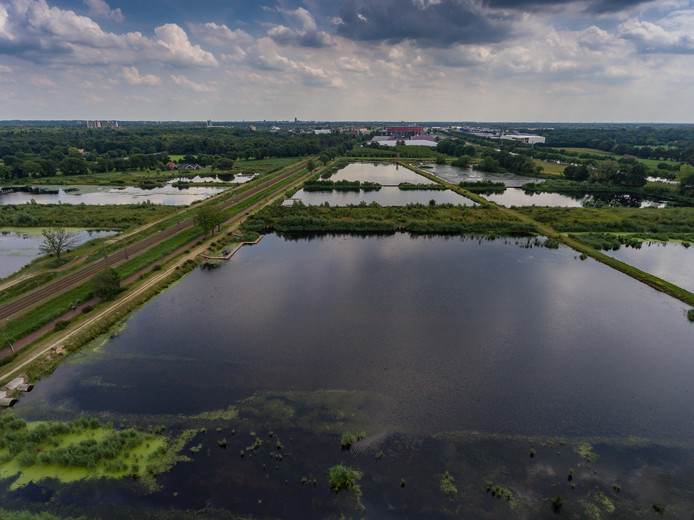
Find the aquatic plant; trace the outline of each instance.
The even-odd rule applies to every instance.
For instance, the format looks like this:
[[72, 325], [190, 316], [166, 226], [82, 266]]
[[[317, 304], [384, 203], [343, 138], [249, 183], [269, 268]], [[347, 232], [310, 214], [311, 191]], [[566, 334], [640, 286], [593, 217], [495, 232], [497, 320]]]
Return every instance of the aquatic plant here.
[[366, 432], [344, 432], [341, 437], [341, 446], [343, 450], [348, 450], [357, 442], [366, 438]]
[[442, 475], [440, 481], [440, 488], [442, 492], [446, 495], [451, 498], [458, 494], [458, 489], [455, 483], [455, 478], [446, 470]]
[[342, 464], [332, 466], [329, 470], [329, 484], [330, 488], [333, 492], [338, 493], [341, 491], [352, 491], [357, 497], [361, 496], [361, 490], [359, 482], [363, 476], [362, 472]]
[[560, 496], [555, 496], [550, 499], [550, 504], [552, 508], [552, 509], [555, 513], [559, 513], [561, 510], [564, 504], [564, 499]]

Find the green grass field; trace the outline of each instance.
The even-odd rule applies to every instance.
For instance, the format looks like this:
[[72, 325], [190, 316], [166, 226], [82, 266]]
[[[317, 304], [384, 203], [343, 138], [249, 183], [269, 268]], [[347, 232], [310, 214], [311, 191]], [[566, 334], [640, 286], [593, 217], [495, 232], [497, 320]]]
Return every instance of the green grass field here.
[[562, 164], [557, 164], [552, 162], [536, 159], [533, 160], [534, 164], [543, 168], [543, 174], [559, 176], [563, 175], [564, 170], [566, 166]]

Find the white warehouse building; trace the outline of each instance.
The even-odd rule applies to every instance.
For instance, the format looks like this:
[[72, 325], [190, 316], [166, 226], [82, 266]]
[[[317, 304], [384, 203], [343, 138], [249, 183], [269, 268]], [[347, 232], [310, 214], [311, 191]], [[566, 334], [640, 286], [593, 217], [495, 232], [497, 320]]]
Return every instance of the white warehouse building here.
[[537, 144], [543, 144], [546, 142], [546, 138], [542, 136], [529, 134], [507, 134], [501, 136], [500, 139], [505, 140], [517, 141], [522, 142], [526, 144], [532, 145]]

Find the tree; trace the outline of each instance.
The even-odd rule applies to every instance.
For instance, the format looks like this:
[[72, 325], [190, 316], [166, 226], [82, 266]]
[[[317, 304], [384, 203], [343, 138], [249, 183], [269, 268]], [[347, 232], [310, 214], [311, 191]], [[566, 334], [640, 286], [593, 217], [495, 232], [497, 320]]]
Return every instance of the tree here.
[[316, 167], [316, 166], [315, 162], [311, 159], [307, 162], [307, 168], [309, 171], [313, 171]]
[[471, 157], [467, 156], [468, 155], [463, 155], [452, 162], [452, 165], [457, 167], [464, 168], [468, 168], [471, 163]]
[[223, 223], [224, 219], [223, 215], [216, 209], [210, 206], [203, 206], [197, 210], [194, 219], [195, 223], [201, 228], [206, 235], [211, 233]]
[[226, 158], [218, 158], [213, 164], [214, 169], [221, 170], [230, 170], [232, 169], [234, 165], [234, 161], [232, 159]]
[[682, 176], [680, 182], [680, 191], [686, 194], [694, 194], [694, 171], [689, 171]]
[[99, 273], [94, 279], [93, 282], [94, 294], [101, 299], [113, 299], [121, 290], [121, 279], [119, 274], [114, 268], [107, 268]]
[[644, 186], [647, 182], [648, 172], [645, 166], [641, 163], [637, 162], [623, 172], [618, 176], [620, 183], [626, 186], [639, 187]]
[[482, 160], [478, 166], [479, 171], [491, 172], [492, 173], [501, 171], [500, 165], [498, 161], [492, 157], [486, 155]]
[[589, 171], [586, 165], [570, 165], [565, 168], [564, 172], [564, 176], [568, 179], [576, 181], [584, 181], [588, 179], [589, 175]]
[[87, 164], [83, 157], [79, 157], [69, 156], [64, 159], [60, 164], [60, 168], [63, 174], [67, 176], [74, 175], [84, 175], [88, 173], [88, 169]]
[[52, 229], [47, 229], [42, 231], [43, 240], [40, 246], [40, 251], [45, 254], [55, 256], [57, 260], [60, 260], [61, 255], [67, 250], [75, 245], [76, 245], [76, 237], [63, 228], [56, 228]]
[[593, 182], [612, 182], [617, 175], [619, 171], [619, 165], [616, 161], [608, 160], [600, 163], [598, 167], [590, 172], [590, 180]]

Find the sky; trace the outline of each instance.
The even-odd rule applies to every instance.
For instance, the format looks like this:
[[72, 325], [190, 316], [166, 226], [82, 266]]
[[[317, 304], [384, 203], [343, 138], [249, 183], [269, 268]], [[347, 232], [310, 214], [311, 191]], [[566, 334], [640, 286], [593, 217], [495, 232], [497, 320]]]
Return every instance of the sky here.
[[340, 120], [473, 121], [694, 122], [694, 0], [264, 0], [0, 0], [0, 119], [237, 120]]

